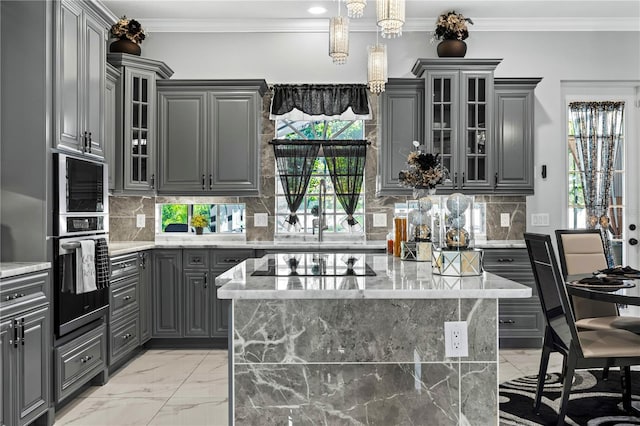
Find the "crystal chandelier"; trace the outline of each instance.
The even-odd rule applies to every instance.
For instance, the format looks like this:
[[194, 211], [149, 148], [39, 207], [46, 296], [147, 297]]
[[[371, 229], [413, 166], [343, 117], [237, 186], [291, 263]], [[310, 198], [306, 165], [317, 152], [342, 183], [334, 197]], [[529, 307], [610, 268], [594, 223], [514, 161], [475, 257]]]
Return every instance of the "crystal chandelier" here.
[[405, 0], [377, 0], [377, 24], [381, 29], [382, 37], [389, 38], [398, 37], [402, 35], [402, 27], [405, 21]]
[[349, 39], [348, 28], [349, 22], [348, 17], [338, 16], [330, 19], [329, 44], [329, 56], [332, 57], [334, 64], [345, 64], [349, 53]]
[[368, 87], [371, 92], [378, 94], [384, 91], [387, 80], [387, 59], [386, 46], [383, 44], [378, 44], [376, 40], [376, 45], [368, 47]]
[[363, 11], [367, 3], [367, 0], [346, 0], [345, 2], [348, 13], [348, 17], [353, 18], [359, 18], [363, 16]]

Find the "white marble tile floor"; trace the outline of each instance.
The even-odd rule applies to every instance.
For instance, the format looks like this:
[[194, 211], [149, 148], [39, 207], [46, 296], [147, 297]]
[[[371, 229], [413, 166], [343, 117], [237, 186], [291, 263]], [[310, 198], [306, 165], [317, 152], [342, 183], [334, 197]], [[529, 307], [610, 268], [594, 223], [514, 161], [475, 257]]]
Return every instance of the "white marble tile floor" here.
[[[147, 425], [190, 426], [222, 426], [228, 424], [228, 377], [227, 350], [147, 350], [114, 374], [106, 385], [90, 387], [79, 396], [56, 413], [55, 426], [143, 426]], [[500, 382], [527, 375], [537, 374], [541, 350], [501, 350], [499, 372]], [[563, 362], [559, 354], [552, 354], [548, 371], [559, 371]]]

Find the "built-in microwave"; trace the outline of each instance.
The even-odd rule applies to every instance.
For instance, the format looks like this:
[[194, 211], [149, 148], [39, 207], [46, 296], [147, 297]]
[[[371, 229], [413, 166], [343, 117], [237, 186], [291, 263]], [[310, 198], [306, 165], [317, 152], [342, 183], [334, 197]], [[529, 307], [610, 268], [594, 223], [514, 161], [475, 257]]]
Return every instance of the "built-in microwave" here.
[[101, 233], [108, 233], [108, 169], [106, 163], [95, 160], [56, 151], [54, 155], [55, 197], [55, 211], [54, 220], [58, 220], [55, 226], [56, 236], [64, 236]]

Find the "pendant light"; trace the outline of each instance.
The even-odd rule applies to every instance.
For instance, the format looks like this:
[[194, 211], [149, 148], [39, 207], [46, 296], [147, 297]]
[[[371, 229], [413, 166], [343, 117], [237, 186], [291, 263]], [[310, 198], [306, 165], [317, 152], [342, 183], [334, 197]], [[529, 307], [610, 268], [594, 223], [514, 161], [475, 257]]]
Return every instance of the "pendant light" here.
[[368, 47], [368, 85], [369, 89], [372, 93], [379, 94], [385, 90], [385, 85], [388, 80], [387, 73], [387, 58], [386, 45], [378, 43], [377, 32], [376, 33], [376, 45]]
[[340, 65], [345, 64], [349, 53], [349, 35], [348, 31], [349, 21], [347, 17], [340, 16], [340, 0], [338, 3], [338, 16], [330, 19], [329, 38], [329, 56], [333, 59], [333, 63]]
[[365, 7], [367, 3], [367, 0], [345, 0], [346, 7], [348, 12], [348, 18], [359, 18], [363, 16], [363, 12]]
[[405, 21], [405, 0], [377, 0], [376, 8], [377, 16], [377, 25], [381, 28], [382, 38], [392, 38], [402, 36], [402, 27]]

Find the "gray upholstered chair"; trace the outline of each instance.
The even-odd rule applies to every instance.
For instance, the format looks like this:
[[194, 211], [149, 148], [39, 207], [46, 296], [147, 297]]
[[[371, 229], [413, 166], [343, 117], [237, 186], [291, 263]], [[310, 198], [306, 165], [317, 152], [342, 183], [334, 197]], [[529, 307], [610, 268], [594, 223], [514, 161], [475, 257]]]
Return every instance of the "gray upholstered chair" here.
[[539, 410], [550, 353], [555, 352], [561, 353], [565, 359], [566, 366], [563, 381], [563, 386], [558, 413], [558, 425], [563, 425], [575, 369], [613, 367], [621, 367], [623, 408], [627, 411], [632, 411], [631, 400], [631, 381], [630, 366], [640, 364], [640, 336], [627, 330], [613, 328], [579, 331], [577, 327], [563, 278], [560, 274], [550, 236], [537, 234], [525, 233], [524, 236], [546, 324], [534, 406], [535, 411]]
[[[565, 278], [570, 275], [588, 274], [608, 267], [601, 234], [599, 230], [591, 230], [582, 229], [578, 230], [555, 230], [563, 277]], [[640, 334], [640, 317], [620, 316], [617, 305], [613, 303], [598, 301], [577, 297], [572, 297], [576, 326], [582, 330], [595, 330], [613, 328], [625, 329]]]

